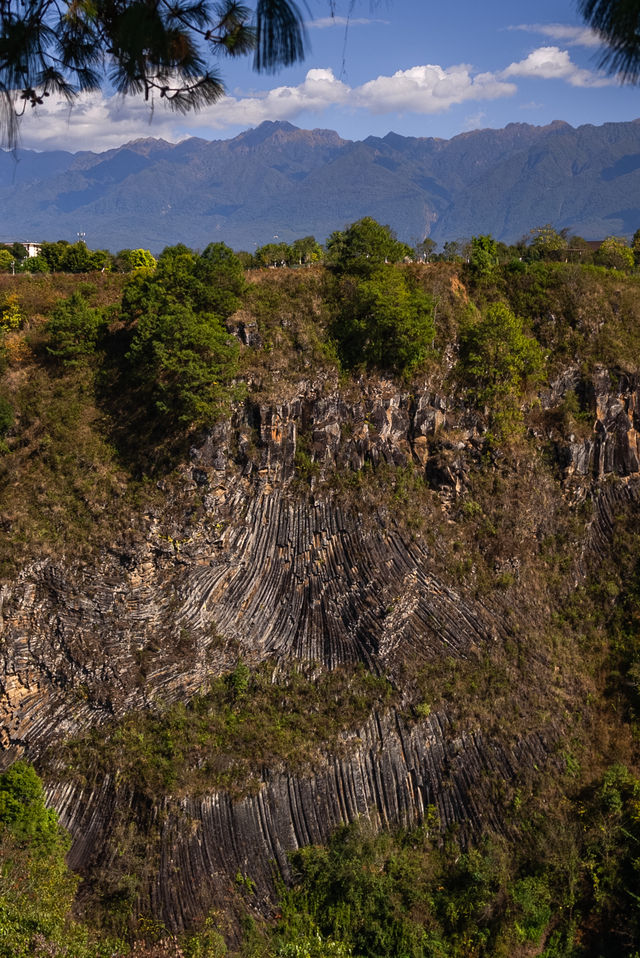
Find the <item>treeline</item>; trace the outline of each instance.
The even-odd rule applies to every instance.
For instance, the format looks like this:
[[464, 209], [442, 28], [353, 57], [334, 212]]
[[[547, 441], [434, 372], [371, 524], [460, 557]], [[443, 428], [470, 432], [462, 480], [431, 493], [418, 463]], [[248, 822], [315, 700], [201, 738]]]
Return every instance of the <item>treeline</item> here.
[[[613, 238], [592, 255], [600, 258], [600, 266], [566, 262], [568, 240], [548, 227], [535, 231], [526, 247], [505, 247], [490, 236], [472, 237], [464, 254], [445, 265], [413, 263], [407, 245], [397, 240], [391, 230], [368, 217], [330, 235], [323, 253], [325, 267], [315, 276], [324, 316], [319, 332], [324, 350], [343, 371], [378, 370], [408, 381], [429, 363], [437, 363], [448, 336], [456, 338], [456, 373], [472, 401], [488, 413], [500, 436], [517, 418], [522, 391], [542, 380], [545, 367], [545, 350], [572, 349], [589, 349], [579, 323], [547, 321], [551, 303], [560, 298], [555, 315], [566, 315], [577, 288], [607, 282], [606, 276], [635, 275], [640, 231], [632, 248]], [[228, 327], [228, 319], [243, 305], [261, 312], [267, 327], [278, 312], [282, 291], [271, 290], [271, 302], [259, 307], [265, 278], [251, 285], [241, 256], [222, 243], [212, 243], [200, 254], [181, 244], [164, 249], [157, 260], [144, 250], [121, 251], [119, 266], [130, 274], [123, 281], [121, 301], [104, 308], [91, 300], [95, 287], [85, 283], [54, 305], [45, 325], [41, 352], [64, 368], [101, 364], [100, 382], [107, 382], [162, 428], [183, 430], [204, 425], [225, 412], [229, 403], [243, 394], [239, 340]], [[5, 363], [27, 318], [20, 299], [29, 291], [18, 284], [0, 305], [0, 366]], [[57, 267], [87, 265], [82, 256], [94, 256], [81, 244], [45, 244], [41, 257]], [[299, 264], [316, 257], [319, 247], [310, 237], [300, 241], [296, 255]], [[471, 298], [454, 297], [450, 306], [452, 269], [464, 284]], [[628, 338], [629, 324], [611, 314], [609, 331], [622, 322], [618, 346]]]
[[[347, 229], [358, 226], [363, 237], [379, 228], [387, 232], [395, 241], [395, 255], [391, 262], [445, 262], [470, 263], [478, 260], [480, 247], [496, 266], [515, 260], [525, 262], [561, 262], [595, 265], [627, 271], [640, 267], [640, 227], [635, 233], [630, 244], [625, 237], [608, 236], [603, 241], [589, 241], [564, 229], [559, 231], [549, 224], [533, 229], [516, 243], [509, 245], [496, 240], [489, 235], [445, 242], [439, 251], [437, 243], [429, 237], [410, 245], [397, 241], [389, 227], [382, 227], [368, 216]], [[38, 256], [29, 256], [26, 247], [18, 242], [0, 248], [0, 272], [19, 272], [42, 273], [52, 272], [85, 273], [99, 271], [131, 272], [141, 268], [154, 268], [156, 260], [147, 249], [124, 249], [113, 255], [106, 249], [89, 250], [83, 240], [73, 244], [61, 241], [40, 244]], [[244, 250], [235, 252], [244, 269], [287, 267], [291, 268], [320, 264], [335, 265], [339, 256], [340, 238], [347, 231], [334, 231], [323, 246], [311, 235], [296, 240], [291, 244], [281, 241], [264, 244], [252, 253]]]
[[39, 252], [37, 256], [30, 256], [25, 246], [18, 242], [0, 248], [0, 273], [24, 273], [41, 274], [61, 272], [75, 274], [111, 271], [127, 273], [140, 268], [153, 268], [157, 261], [147, 249], [124, 249], [113, 255], [107, 250], [90, 250], [82, 240], [72, 244], [63, 240], [38, 244]]

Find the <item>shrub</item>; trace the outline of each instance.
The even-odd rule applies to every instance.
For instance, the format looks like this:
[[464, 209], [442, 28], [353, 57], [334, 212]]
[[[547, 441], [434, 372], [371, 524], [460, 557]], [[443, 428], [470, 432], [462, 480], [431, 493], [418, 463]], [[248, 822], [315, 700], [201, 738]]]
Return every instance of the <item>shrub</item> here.
[[634, 267], [634, 250], [628, 246], [625, 239], [611, 236], [604, 240], [594, 256], [595, 263], [599, 265], [618, 270], [628, 270]]
[[400, 270], [387, 267], [374, 270], [364, 278], [345, 278], [340, 283], [338, 297], [338, 315], [332, 329], [341, 362], [349, 368], [361, 365], [391, 370], [402, 375], [408, 375], [424, 362], [432, 346], [434, 337], [433, 304], [432, 298], [418, 288], [413, 288]]
[[333, 232], [327, 242], [328, 261], [338, 272], [367, 275], [385, 263], [393, 263], [398, 262], [408, 255], [412, 255], [412, 250], [403, 243], [398, 242], [390, 227], [381, 225], [371, 217], [365, 217], [342, 231]]
[[525, 333], [522, 322], [504, 303], [495, 303], [489, 307], [479, 322], [471, 323], [462, 331], [459, 370], [465, 382], [470, 385], [479, 403], [494, 407], [507, 398], [513, 398], [520, 393], [525, 384], [539, 381], [543, 372], [544, 355], [541, 348], [535, 339]]
[[72, 366], [80, 364], [95, 352], [100, 330], [104, 323], [103, 315], [100, 309], [90, 307], [80, 292], [74, 292], [69, 298], [59, 303], [55, 308], [46, 326], [49, 337], [48, 353], [66, 365]]

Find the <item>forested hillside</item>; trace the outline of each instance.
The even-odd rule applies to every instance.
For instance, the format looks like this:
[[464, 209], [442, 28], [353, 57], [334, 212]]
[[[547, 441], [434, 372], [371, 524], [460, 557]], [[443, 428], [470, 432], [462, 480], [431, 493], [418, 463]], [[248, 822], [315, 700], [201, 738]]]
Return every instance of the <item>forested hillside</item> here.
[[142, 246], [157, 254], [166, 244], [180, 242], [202, 249], [214, 238], [222, 238], [235, 248], [253, 250], [277, 237], [287, 242], [310, 232], [323, 242], [331, 232], [368, 214], [391, 225], [406, 243], [429, 236], [440, 244], [487, 232], [506, 242], [516, 242], [532, 225], [549, 222], [592, 240], [613, 234], [630, 236], [640, 223], [640, 121], [628, 122], [574, 127], [559, 120], [543, 127], [513, 122], [503, 129], [474, 130], [446, 140], [432, 137], [404, 137], [394, 133], [358, 141], [345, 140], [332, 130], [302, 130], [286, 122], [266, 122], [229, 140], [188, 139], [177, 144], [151, 138], [139, 139], [103, 153], [0, 152], [0, 198], [3, 214], [0, 240], [43, 242], [63, 237], [73, 241], [81, 230], [92, 247]]
[[640, 763], [638, 754], [640, 550], [640, 275], [632, 248], [611, 244], [588, 266], [544, 229], [516, 249], [477, 235], [464, 258], [407, 264], [405, 244], [368, 218], [330, 236], [325, 265], [246, 270], [228, 246], [212, 242], [199, 254], [179, 245], [129, 272], [0, 274], [0, 597], [0, 956], [215, 956], [476, 958], [630, 956], [640, 952]]

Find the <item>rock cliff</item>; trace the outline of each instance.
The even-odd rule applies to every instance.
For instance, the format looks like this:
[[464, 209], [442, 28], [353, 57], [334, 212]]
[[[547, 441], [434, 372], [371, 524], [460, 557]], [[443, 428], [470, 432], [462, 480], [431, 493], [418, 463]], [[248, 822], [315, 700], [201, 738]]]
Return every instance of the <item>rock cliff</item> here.
[[[214, 908], [229, 910], [239, 895], [237, 874], [251, 878], [250, 905], [266, 915], [273, 905], [275, 871], [288, 875], [287, 853], [300, 845], [325, 839], [337, 824], [365, 815], [382, 824], [412, 824], [420, 821], [428, 804], [436, 807], [442, 829], [455, 825], [468, 832], [505, 827], [492, 796], [557, 759], [557, 745], [563, 734], [566, 687], [549, 688], [545, 710], [525, 712], [506, 734], [459, 720], [447, 707], [416, 714], [406, 675], [451, 659], [467, 664], [517, 639], [506, 608], [515, 597], [485, 596], [443, 568], [444, 529], [455, 527], [455, 512], [467, 495], [470, 475], [482, 461], [497, 470], [486, 445], [481, 417], [458, 401], [428, 389], [410, 395], [388, 382], [365, 385], [357, 398], [307, 383], [286, 403], [249, 402], [203, 437], [176, 475], [160, 483], [164, 503], [136, 519], [124, 540], [107, 543], [91, 565], [68, 556], [31, 562], [1, 591], [0, 712], [4, 762], [19, 753], [37, 762], [47, 750], [48, 797], [74, 838], [69, 861], [91, 882], [95, 869], [118, 871], [118, 841], [126, 814], [136, 820], [145, 866], [136, 894], [138, 910], [158, 916], [171, 928], [184, 928]], [[222, 792], [148, 799], [123, 782], [86, 770], [84, 784], [71, 780], [55, 757], [56, 744], [87, 729], [105, 725], [136, 709], [156, 709], [190, 697], [241, 658], [244, 662], [307, 660], [329, 670], [356, 661], [406, 688], [401, 705], [372, 713], [366, 725], [349, 731], [342, 752], [315, 757], [305, 771], [263, 767], [258, 791], [238, 797]], [[599, 368], [588, 382], [571, 368], [538, 398], [529, 441], [553, 452], [553, 496], [565, 505], [593, 498], [595, 508], [574, 567], [577, 579], [587, 556], [606, 552], [611, 513], [624, 502], [636, 502], [640, 491], [640, 381]], [[407, 523], [388, 501], [373, 502], [332, 486], [332, 477], [409, 468], [425, 478], [439, 527]], [[557, 408], [569, 391], [580, 392], [591, 419], [583, 415], [580, 433], [563, 434], [544, 413]], [[535, 487], [529, 489], [532, 528], [545, 525], [544, 504]]]

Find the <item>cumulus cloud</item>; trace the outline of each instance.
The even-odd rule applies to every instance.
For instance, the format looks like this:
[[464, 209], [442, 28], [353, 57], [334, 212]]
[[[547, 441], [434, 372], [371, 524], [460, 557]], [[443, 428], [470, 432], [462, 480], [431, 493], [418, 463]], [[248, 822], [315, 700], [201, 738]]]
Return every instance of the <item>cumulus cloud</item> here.
[[43, 106], [28, 112], [23, 119], [20, 128], [21, 146], [39, 150], [64, 149], [73, 152], [84, 150], [99, 152], [117, 147], [128, 141], [147, 136], [175, 141], [181, 138], [175, 131], [176, 115], [163, 108], [152, 109], [142, 98], [113, 96], [107, 97], [98, 92], [79, 95], [71, 106], [63, 99], [56, 100], [53, 96]]
[[103, 151], [139, 137], [151, 136], [175, 142], [189, 135], [200, 135], [209, 139], [215, 132], [256, 126], [265, 120], [296, 120], [303, 114], [321, 114], [332, 108], [365, 111], [373, 115], [413, 113], [423, 115], [444, 113], [457, 104], [486, 101], [512, 96], [517, 92], [516, 79], [522, 77], [561, 80], [575, 87], [603, 86], [615, 81], [578, 67], [566, 51], [557, 46], [545, 46], [535, 50], [522, 61], [512, 63], [500, 73], [476, 73], [467, 63], [444, 68], [434, 64], [419, 65], [387, 76], [381, 75], [359, 86], [352, 87], [337, 78], [330, 69], [310, 69], [301, 83], [294, 86], [281, 85], [270, 90], [244, 93], [237, 91], [198, 113], [182, 117], [167, 109], [164, 101], [158, 101], [153, 112], [142, 98], [106, 97], [99, 93], [80, 96], [72, 108], [52, 97], [25, 118], [21, 126], [22, 145], [29, 148]]
[[351, 89], [336, 78], [331, 70], [313, 69], [308, 71], [304, 81], [297, 86], [282, 86], [246, 97], [227, 96], [213, 105], [185, 118], [173, 113], [160, 101], [153, 110], [142, 98], [113, 96], [105, 97], [99, 93], [80, 95], [71, 107], [63, 100], [56, 101], [53, 97], [26, 117], [21, 128], [21, 142], [23, 146], [36, 149], [58, 149], [103, 151], [140, 137], [151, 136], [176, 142], [188, 135], [208, 136], [211, 132], [236, 127], [253, 127], [266, 120], [294, 120], [302, 111], [321, 112], [327, 108], [347, 103], [352, 93]]
[[558, 23], [541, 24], [526, 24], [512, 25], [506, 29], [523, 31], [540, 34], [558, 42], [572, 46], [580, 46], [593, 48], [601, 45], [602, 41], [598, 33], [590, 28], [585, 26], [563, 24]]
[[352, 96], [352, 91], [350, 87], [336, 78], [331, 69], [311, 69], [307, 73], [304, 81], [297, 86], [279, 86], [267, 92], [247, 97], [226, 97], [217, 104], [190, 119], [189, 125], [217, 129], [223, 129], [230, 126], [253, 126], [267, 119], [274, 120], [291, 120], [304, 111], [320, 112], [329, 107], [347, 104]]
[[588, 70], [579, 67], [573, 63], [567, 51], [555, 46], [544, 46], [533, 51], [524, 60], [510, 64], [500, 75], [505, 78], [520, 77], [547, 79], [561, 79], [575, 87], [598, 87], [610, 85], [616, 81], [599, 74], [595, 74]]
[[382, 114], [394, 112], [411, 112], [421, 114], [433, 114], [446, 111], [453, 105], [469, 100], [483, 100], [514, 95], [516, 87], [497, 78], [492, 73], [481, 73], [473, 77], [469, 65], [460, 65], [445, 69], [440, 66], [428, 64], [397, 72], [391, 76], [381, 76], [364, 84], [353, 91], [355, 103], [375, 114]]
[[142, 136], [151, 136], [176, 141], [189, 134], [208, 136], [212, 132], [231, 128], [256, 126], [265, 120], [294, 120], [303, 112], [320, 113], [332, 107], [364, 110], [377, 115], [398, 112], [433, 114], [444, 112], [456, 104], [513, 95], [516, 91], [515, 85], [486, 72], [473, 76], [470, 66], [460, 65], [446, 69], [436, 65], [425, 65], [398, 72], [391, 76], [381, 76], [358, 87], [351, 87], [335, 77], [331, 69], [310, 69], [302, 83], [296, 86], [283, 86], [245, 96], [227, 96], [214, 105], [184, 119], [173, 114], [160, 103], [154, 110], [151, 125], [149, 105], [139, 98], [104, 97], [99, 94], [81, 95], [71, 109], [64, 101], [55, 101], [53, 97], [32, 116], [27, 117], [21, 130], [23, 145], [34, 149], [105, 150]]

